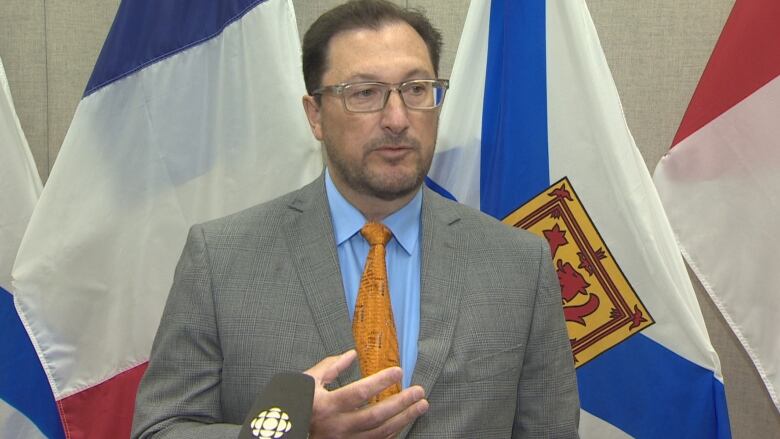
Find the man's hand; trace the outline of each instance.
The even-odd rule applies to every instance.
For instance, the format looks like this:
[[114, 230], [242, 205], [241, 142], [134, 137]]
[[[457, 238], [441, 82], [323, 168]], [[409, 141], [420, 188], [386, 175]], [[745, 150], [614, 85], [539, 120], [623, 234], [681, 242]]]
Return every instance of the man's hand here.
[[333, 391], [329, 391], [323, 387], [337, 378], [357, 357], [356, 351], [351, 350], [339, 355], [326, 358], [305, 372], [315, 379], [315, 389], [310, 431], [310, 439], [337, 438], [387, 438], [395, 436], [407, 425], [426, 412], [429, 406], [421, 386], [413, 386], [374, 405], [366, 405], [368, 400], [390, 385], [401, 381], [403, 371], [398, 367], [392, 367]]

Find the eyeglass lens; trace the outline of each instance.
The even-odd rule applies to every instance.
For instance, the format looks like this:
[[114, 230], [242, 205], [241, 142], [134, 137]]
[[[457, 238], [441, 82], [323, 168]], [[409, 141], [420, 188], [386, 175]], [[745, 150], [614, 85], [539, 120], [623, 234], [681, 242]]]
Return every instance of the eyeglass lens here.
[[[380, 110], [384, 107], [391, 88], [383, 84], [365, 83], [367, 84], [352, 84], [345, 87], [343, 91], [344, 101], [349, 111], [363, 112]], [[440, 106], [443, 99], [445, 89], [439, 82], [414, 81], [402, 85], [399, 89], [402, 99], [407, 107], [417, 109], [430, 109]]]

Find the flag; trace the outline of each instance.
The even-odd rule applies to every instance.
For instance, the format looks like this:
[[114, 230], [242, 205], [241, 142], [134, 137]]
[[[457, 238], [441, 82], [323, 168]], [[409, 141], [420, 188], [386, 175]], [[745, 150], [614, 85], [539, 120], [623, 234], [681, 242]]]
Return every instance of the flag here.
[[441, 114], [438, 146], [428, 184], [509, 224], [541, 235], [549, 241], [562, 291], [562, 302], [573, 351], [582, 409], [580, 431], [583, 438], [628, 437], [679, 437], [696, 438], [731, 437], [718, 356], [711, 345], [694, 292], [650, 176], [624, 120], [619, 97], [584, 0], [497, 0], [471, 3], [451, 77], [451, 90]]
[[321, 173], [320, 147], [312, 137], [299, 99], [305, 94], [300, 62], [300, 45], [292, 3], [288, 0], [165, 0], [122, 1], [23, 240], [14, 268], [18, 311], [30, 333], [47, 374], [69, 438], [129, 436], [136, 389], [143, 372], [189, 225], [231, 213], [297, 188]]
[[[0, 161], [3, 165], [0, 181], [0, 335], [0, 426], [0, 438], [21, 438], [62, 437], [63, 433], [49, 383], [25, 329], [15, 310], [12, 293], [11, 270], [22, 237], [41, 191], [42, 185], [25, 137], [15, 111], [3, 65], [0, 59]], [[18, 367], [23, 363], [27, 367]]]
[[777, 317], [780, 313], [779, 272], [774, 268], [775, 252], [780, 243], [780, 238], [774, 233], [780, 213], [780, 198], [775, 191], [780, 185], [780, 48], [780, 3], [774, 0], [738, 1], [734, 6], [696, 89], [669, 151], [658, 164], [654, 174], [654, 180], [683, 255], [753, 361], [776, 407], [780, 412], [780, 343], [777, 338]]

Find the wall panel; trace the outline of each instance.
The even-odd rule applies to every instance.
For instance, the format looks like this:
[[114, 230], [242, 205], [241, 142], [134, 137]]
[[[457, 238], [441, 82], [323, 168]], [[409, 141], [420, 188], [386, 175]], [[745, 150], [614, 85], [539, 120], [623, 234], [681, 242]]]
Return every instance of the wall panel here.
[[[440, 64], [440, 69], [439, 76], [445, 78], [449, 78], [454, 60], [469, 4], [469, 0], [453, 0], [445, 3], [440, 0], [408, 0], [408, 6], [414, 8], [420, 9], [426, 12], [434, 25], [442, 32], [444, 41]], [[468, 84], [452, 84], [452, 86], [468, 86]]]
[[0, 5], [0, 53], [8, 79], [17, 113], [36, 162], [37, 168], [42, 178], [46, 179], [51, 164], [47, 147], [47, 78], [44, 0], [1, 0]]

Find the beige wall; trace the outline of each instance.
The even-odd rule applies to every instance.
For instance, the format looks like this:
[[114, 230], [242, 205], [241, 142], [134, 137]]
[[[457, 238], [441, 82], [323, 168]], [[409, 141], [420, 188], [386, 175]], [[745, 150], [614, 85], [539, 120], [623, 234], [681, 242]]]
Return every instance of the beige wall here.
[[[623, 102], [628, 123], [651, 172], [668, 147], [716, 39], [735, 0], [587, 0]], [[115, 0], [1, 0], [0, 5], [0, 56], [3, 60], [19, 115], [42, 177], [47, 178], [119, 2]], [[735, 438], [780, 437], [780, 419], [748, 358], [698, 283], [697, 292], [713, 342], [720, 355], [725, 378], [733, 432]], [[442, 77], [449, 75], [468, 6], [470, 0], [394, 0], [398, 3], [426, 9], [432, 20], [445, 33], [445, 48], [442, 64]], [[325, 9], [340, 2], [336, 0], [294, 0], [299, 26], [303, 30]]]

